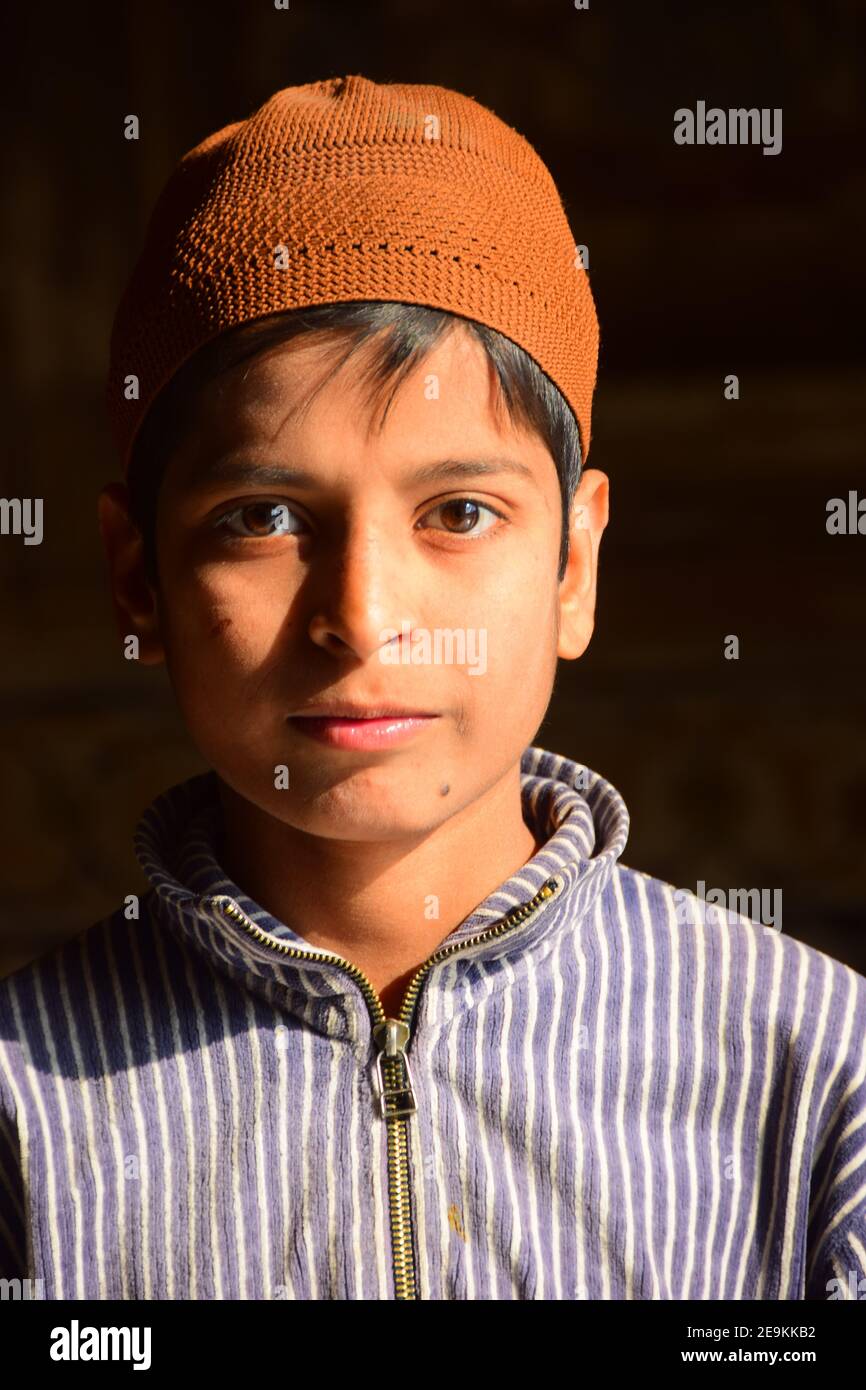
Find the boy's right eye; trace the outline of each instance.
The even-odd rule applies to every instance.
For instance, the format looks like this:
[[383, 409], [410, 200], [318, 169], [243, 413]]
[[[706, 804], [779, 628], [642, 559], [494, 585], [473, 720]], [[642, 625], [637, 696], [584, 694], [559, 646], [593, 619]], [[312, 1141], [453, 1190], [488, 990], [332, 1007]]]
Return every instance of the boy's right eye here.
[[[268, 501], [248, 503], [234, 508], [222, 514], [214, 523], [215, 529], [224, 531], [233, 539], [264, 538], [279, 534], [296, 534], [296, 530], [290, 529], [289, 518], [297, 516], [285, 503]], [[240, 518], [247, 530], [234, 530], [233, 523], [236, 518]], [[243, 519], [250, 513], [254, 514], [252, 525]], [[261, 529], [275, 523], [279, 527], [275, 530]]]

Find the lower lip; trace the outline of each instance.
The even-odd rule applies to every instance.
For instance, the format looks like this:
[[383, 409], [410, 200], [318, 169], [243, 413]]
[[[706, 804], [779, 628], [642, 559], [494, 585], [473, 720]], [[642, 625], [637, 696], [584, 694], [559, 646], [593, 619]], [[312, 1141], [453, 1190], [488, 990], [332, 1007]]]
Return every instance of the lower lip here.
[[423, 728], [433, 723], [438, 716], [393, 716], [385, 718], [362, 720], [353, 720], [345, 718], [294, 717], [289, 722], [307, 736], [333, 747], [361, 750], [372, 750], [395, 746], [411, 739]]

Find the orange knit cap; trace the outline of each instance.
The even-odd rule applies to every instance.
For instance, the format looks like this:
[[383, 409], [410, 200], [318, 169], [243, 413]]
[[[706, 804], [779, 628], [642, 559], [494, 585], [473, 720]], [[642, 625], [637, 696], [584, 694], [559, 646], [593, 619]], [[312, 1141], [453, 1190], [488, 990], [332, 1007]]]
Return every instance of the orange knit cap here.
[[345, 301], [399, 301], [446, 310], [496, 329], [524, 349], [561, 390], [577, 417], [584, 461], [589, 452], [591, 405], [597, 370], [598, 324], [589, 282], [551, 174], [527, 140], [474, 99], [437, 85], [380, 84], [356, 74], [279, 90], [248, 118], [213, 133], [182, 158], [156, 200], [142, 252], [118, 306], [111, 337], [106, 404], [125, 475], [136, 434], [157, 394], [198, 347], [230, 328], [279, 311]]

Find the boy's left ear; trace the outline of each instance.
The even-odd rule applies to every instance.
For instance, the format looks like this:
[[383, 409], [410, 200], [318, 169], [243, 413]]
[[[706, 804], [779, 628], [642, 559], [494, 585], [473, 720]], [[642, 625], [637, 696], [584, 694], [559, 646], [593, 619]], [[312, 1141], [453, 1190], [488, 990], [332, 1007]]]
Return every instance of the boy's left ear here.
[[574, 659], [583, 655], [588, 646], [594, 627], [599, 546], [609, 513], [609, 478], [598, 469], [586, 469], [582, 475], [571, 506], [569, 529], [569, 550], [565, 573], [559, 587], [559, 626], [557, 655], [565, 659]]

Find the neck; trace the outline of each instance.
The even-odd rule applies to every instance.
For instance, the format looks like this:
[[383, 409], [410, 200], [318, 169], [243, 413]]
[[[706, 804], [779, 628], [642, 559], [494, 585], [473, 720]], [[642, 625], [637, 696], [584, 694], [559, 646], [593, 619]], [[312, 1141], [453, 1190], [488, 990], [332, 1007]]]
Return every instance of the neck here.
[[335, 951], [363, 971], [381, 999], [387, 1017], [395, 1016], [412, 975], [479, 903], [534, 856], [541, 847], [522, 818], [519, 763], [493, 787], [424, 836], [401, 840], [349, 841], [310, 835], [272, 817], [219, 780], [223, 824], [216, 851], [224, 871], [257, 903], [297, 932], [311, 947]]

